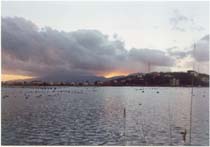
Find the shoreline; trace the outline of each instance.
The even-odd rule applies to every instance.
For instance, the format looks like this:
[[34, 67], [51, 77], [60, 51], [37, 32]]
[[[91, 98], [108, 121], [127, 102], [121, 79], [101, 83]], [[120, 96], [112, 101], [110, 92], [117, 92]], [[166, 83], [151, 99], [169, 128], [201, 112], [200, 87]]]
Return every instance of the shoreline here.
[[92, 87], [96, 88], [99, 87], [146, 87], [144, 88], [148, 87], [155, 88], [161, 87], [170, 88], [193, 88], [191, 87], [196, 88], [209, 88], [209, 86], [140, 86], [136, 85], [130, 86], [127, 85], [123, 86], [112, 86], [114, 85], [106, 86], [77, 86], [61, 85], [49, 85], [45, 86], [35, 85], [29, 85], [25, 86], [19, 85], [10, 85], [4, 86], [6, 85], [2, 86], [4, 85], [0, 86], [3, 88], [14, 88], [18, 87], [23, 88], [41, 88], [52, 87], [50, 88], [57, 87], [87, 87], [85, 88]]

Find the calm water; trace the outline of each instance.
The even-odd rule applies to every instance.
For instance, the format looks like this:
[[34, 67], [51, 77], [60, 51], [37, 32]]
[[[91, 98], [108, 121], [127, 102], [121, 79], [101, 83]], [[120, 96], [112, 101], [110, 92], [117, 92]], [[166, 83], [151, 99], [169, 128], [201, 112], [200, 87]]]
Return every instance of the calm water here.
[[[32, 88], [2, 88], [2, 144], [5, 145], [189, 145], [189, 122], [190, 106], [191, 88], [171, 88], [125, 87], [56, 87], [56, 90], [52, 89]], [[209, 145], [209, 88], [194, 88], [193, 105], [192, 140], [192, 145]], [[182, 132], [187, 131], [186, 138], [184, 142], [183, 133]], [[126, 108], [126, 116], [124, 119], [124, 108]]]

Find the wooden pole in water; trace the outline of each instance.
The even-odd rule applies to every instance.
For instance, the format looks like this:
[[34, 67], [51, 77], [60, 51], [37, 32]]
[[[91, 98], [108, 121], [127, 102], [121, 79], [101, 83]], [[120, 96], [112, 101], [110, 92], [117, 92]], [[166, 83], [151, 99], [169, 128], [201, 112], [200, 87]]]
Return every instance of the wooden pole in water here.
[[123, 133], [124, 139], [124, 145], [126, 145], [126, 137], [125, 139], [126, 131], [126, 108], [124, 108], [123, 112], [124, 126], [124, 135]]
[[126, 109], [124, 107], [124, 110], [123, 117], [126, 118]]
[[169, 142], [171, 146], [172, 144], [172, 135], [171, 122], [171, 106], [169, 101], [169, 97], [168, 100], [168, 117], [169, 123], [168, 121], [169, 125], [169, 140], [170, 138]]
[[[193, 104], [193, 87], [192, 87], [192, 89], [191, 89], [191, 100], [190, 100], [190, 129], [189, 129], [189, 145], [191, 145], [191, 138], [193, 138], [191, 137], [192, 131], [191, 131], [192, 130], [192, 104]], [[192, 84], [193, 84], [193, 80], [192, 80]], [[193, 86], [193, 85], [192, 86]]]
[[[191, 132], [192, 128], [192, 111], [193, 97], [193, 93], [194, 79], [194, 75], [192, 75], [192, 84], [191, 93], [190, 106], [190, 123], [189, 136], [189, 145], [191, 145], [191, 140], [192, 136], [191, 138], [192, 130]], [[194, 56], [195, 48], [196, 47], [194, 43], [193, 54]], [[194, 71], [194, 66], [195, 66], [193, 62], [193, 69]]]
[[146, 145], [147, 143], [145, 132], [144, 127], [145, 122], [143, 117], [141, 126], [142, 128], [142, 132], [145, 143]]
[[[145, 122], [143, 112], [142, 110], [141, 115], [141, 119], [142, 117], [141, 122], [141, 127], [143, 138], [145, 142], [146, 146], [147, 144], [147, 142], [149, 141], [147, 141], [145, 132], [144, 127]], [[142, 107], [142, 109], [143, 109], [143, 108]]]

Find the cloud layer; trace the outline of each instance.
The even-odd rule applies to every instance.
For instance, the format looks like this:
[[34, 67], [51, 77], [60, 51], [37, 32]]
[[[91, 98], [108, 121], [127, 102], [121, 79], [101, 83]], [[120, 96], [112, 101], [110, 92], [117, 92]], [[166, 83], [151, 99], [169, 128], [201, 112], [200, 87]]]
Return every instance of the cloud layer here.
[[181, 59], [185, 58], [189, 56], [195, 58], [193, 59], [197, 61], [198, 62], [208, 62], [209, 60], [209, 35], [206, 35], [203, 37], [192, 45], [191, 45], [190, 49], [185, 50], [187, 51], [181, 51], [176, 49], [178, 48], [174, 47], [167, 49], [168, 54], [171, 56], [173, 56], [177, 58], [177, 59]]
[[[115, 71], [130, 72], [146, 72], [146, 66], [148, 63], [155, 66], [173, 66], [175, 62], [174, 57], [161, 50], [151, 49], [139, 49], [135, 48], [131, 49], [125, 49], [124, 42], [116, 38], [111, 39], [106, 35], [97, 30], [79, 30], [70, 32], [58, 31], [48, 27], [40, 28], [30, 21], [23, 18], [15, 17], [7, 17], [2, 19], [2, 71], [7, 74], [12, 73], [40, 77], [51, 76], [58, 77], [64, 75], [68, 78], [68, 75], [81, 75], [85, 76], [94, 75], [102, 75], [109, 72]], [[198, 60], [207, 60], [206, 52], [202, 53], [195, 57]], [[201, 40], [200, 46], [206, 51], [205, 45], [206, 41], [206, 37]]]
[[193, 19], [195, 18], [190, 18], [180, 13], [178, 10], [175, 10], [173, 11], [173, 15], [170, 19], [170, 23], [172, 26], [172, 30], [175, 30], [183, 32], [190, 30], [188, 31], [203, 31], [204, 29], [201, 25], [197, 24], [195, 20]]
[[4, 73], [16, 73], [37, 76], [46, 76], [46, 74], [57, 73], [77, 73], [94, 74], [118, 70], [129, 71], [131, 72], [135, 70], [142, 70], [141, 66], [137, 67], [133, 67], [132, 64], [136, 65], [138, 62], [140, 66], [145, 62], [149, 62], [152, 64], [160, 66], [168, 66], [173, 64], [172, 58], [166, 56], [164, 52], [156, 50], [146, 49], [133, 49], [129, 52], [124, 46], [124, 42], [116, 39], [110, 41], [109, 37], [96, 30], [79, 30], [71, 32], [67, 32], [54, 30], [48, 27], [43, 28], [39, 28], [33, 23], [23, 18], [16, 17], [12, 18], [2, 18], [2, 65]]
[[202, 62], [209, 61], [209, 35], [207, 35], [205, 36], [199, 40], [196, 44], [194, 51], [193, 52], [193, 49], [191, 53], [192, 55], [198, 62]]

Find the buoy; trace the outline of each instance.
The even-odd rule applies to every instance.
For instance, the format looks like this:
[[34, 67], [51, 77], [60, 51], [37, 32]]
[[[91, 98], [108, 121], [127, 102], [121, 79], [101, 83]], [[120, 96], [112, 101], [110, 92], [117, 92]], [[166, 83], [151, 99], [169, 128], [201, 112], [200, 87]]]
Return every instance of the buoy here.
[[2, 97], [4, 98], [8, 98], [10, 96], [6, 95], [4, 96]]

